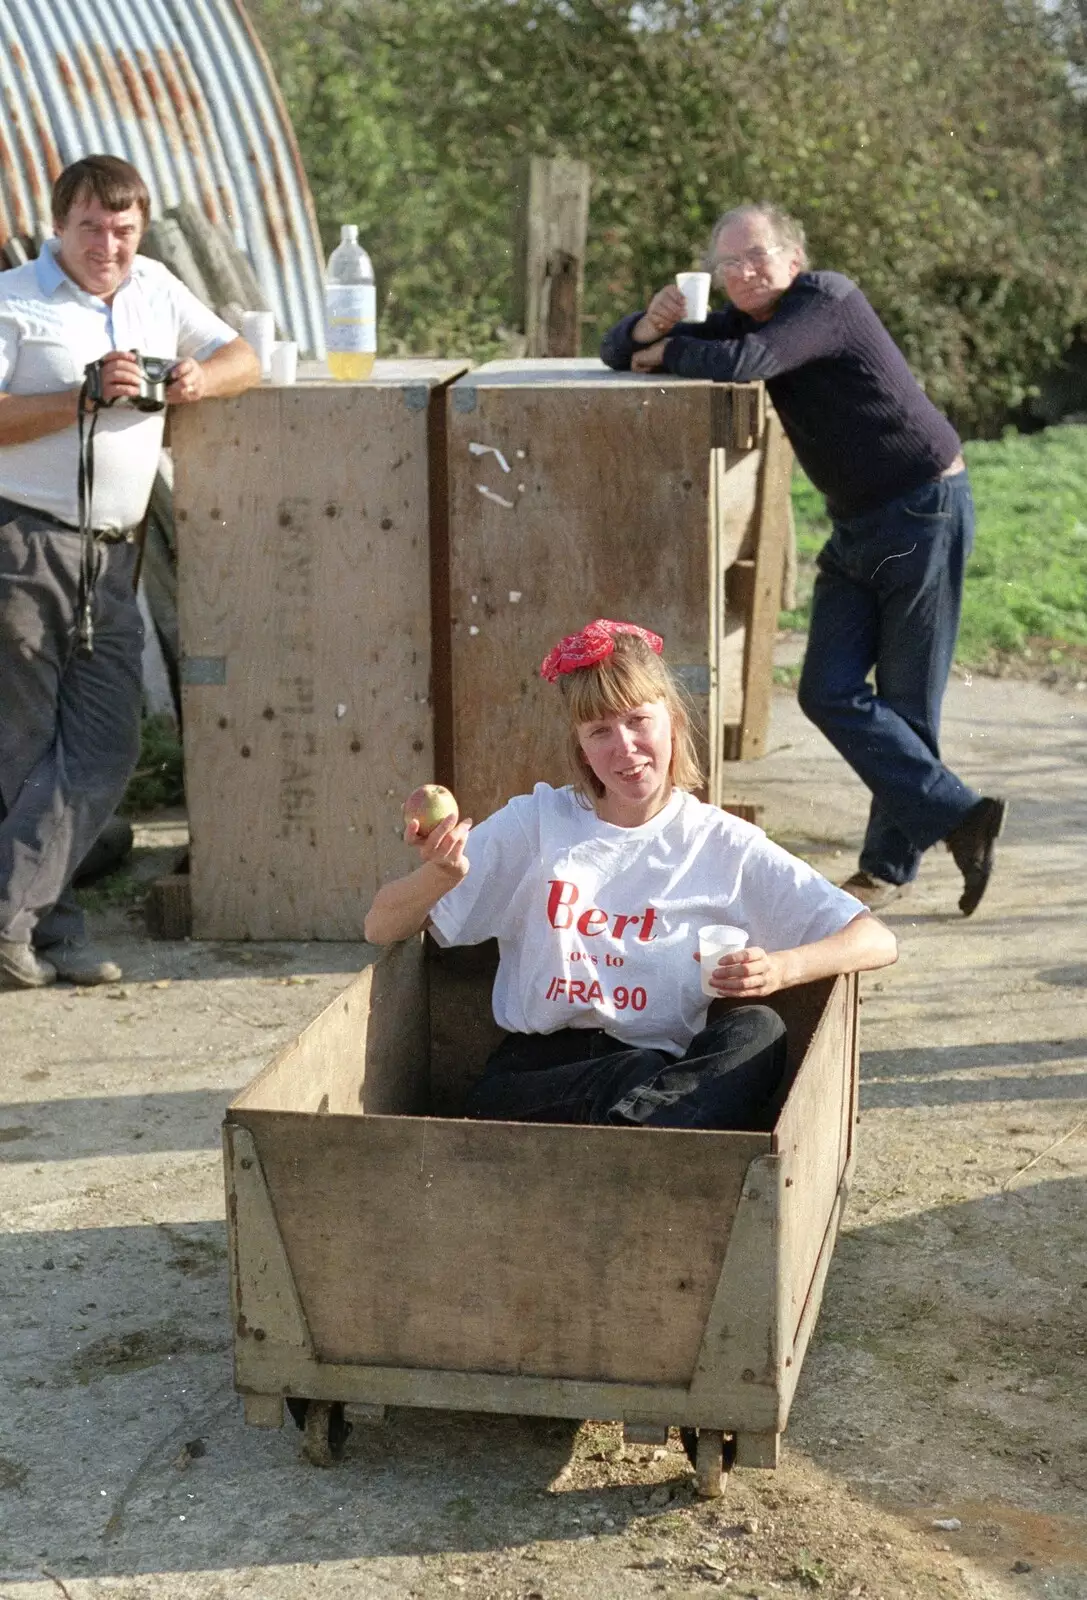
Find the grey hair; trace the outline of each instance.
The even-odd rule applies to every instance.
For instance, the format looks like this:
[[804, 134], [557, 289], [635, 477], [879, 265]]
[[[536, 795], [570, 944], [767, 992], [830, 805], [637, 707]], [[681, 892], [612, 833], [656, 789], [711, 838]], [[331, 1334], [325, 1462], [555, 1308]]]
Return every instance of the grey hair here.
[[742, 204], [723, 213], [714, 224], [706, 253], [706, 270], [714, 271], [717, 244], [723, 231], [733, 223], [754, 218], [763, 218], [768, 222], [776, 242], [799, 251], [801, 271], [808, 268], [807, 243], [804, 227], [797, 219], [783, 209], [768, 201]]

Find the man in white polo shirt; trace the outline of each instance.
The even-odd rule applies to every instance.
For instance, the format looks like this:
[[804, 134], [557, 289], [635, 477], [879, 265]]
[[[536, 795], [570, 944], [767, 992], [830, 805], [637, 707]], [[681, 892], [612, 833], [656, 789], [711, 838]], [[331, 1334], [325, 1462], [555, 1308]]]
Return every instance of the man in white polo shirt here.
[[[125, 791], [139, 751], [142, 631], [133, 586], [137, 555], [134, 533], [144, 516], [157, 467], [166, 412], [133, 409], [141, 372], [133, 354], [176, 359], [165, 396], [171, 406], [237, 394], [260, 380], [259, 364], [250, 347], [160, 264], [135, 254], [149, 218], [149, 192], [136, 169], [116, 157], [96, 154], [70, 165], [55, 182], [52, 199], [55, 235], [36, 260], [0, 276], [0, 988], [36, 988], [60, 978], [77, 983], [115, 982], [121, 970], [91, 950], [69, 881]], [[94, 420], [93, 483], [84, 523], [94, 534], [80, 538], [80, 407], [85, 428]], [[102, 359], [99, 405], [81, 399], [85, 367]]]

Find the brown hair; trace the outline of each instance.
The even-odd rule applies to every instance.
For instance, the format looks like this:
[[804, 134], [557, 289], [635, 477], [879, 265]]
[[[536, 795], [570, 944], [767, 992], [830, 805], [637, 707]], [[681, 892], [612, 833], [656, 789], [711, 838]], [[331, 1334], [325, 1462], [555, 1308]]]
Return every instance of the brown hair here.
[[704, 782], [692, 735], [692, 711], [685, 692], [663, 660], [636, 634], [617, 634], [614, 639], [614, 652], [598, 664], [561, 675], [558, 681], [568, 719], [566, 758], [573, 790], [588, 808], [606, 792], [584, 758], [578, 735], [578, 726], [614, 714], [621, 714], [644, 703], [664, 702], [671, 720], [672, 744], [668, 778], [673, 786], [688, 790], [698, 789]]
[[121, 158], [104, 154], [95, 154], [76, 161], [63, 170], [54, 183], [51, 202], [53, 221], [63, 226], [74, 202], [95, 197], [107, 211], [120, 212], [136, 206], [140, 209], [145, 228], [150, 220], [150, 196], [145, 182], [135, 167]]

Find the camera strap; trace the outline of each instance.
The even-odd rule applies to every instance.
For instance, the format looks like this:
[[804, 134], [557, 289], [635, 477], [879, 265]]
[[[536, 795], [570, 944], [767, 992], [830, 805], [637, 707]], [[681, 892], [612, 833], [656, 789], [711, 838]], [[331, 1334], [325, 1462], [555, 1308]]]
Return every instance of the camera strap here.
[[94, 635], [93, 612], [94, 592], [101, 561], [101, 553], [95, 541], [91, 520], [94, 479], [94, 439], [100, 410], [93, 401], [89, 425], [87, 421], [88, 382], [85, 378], [80, 391], [78, 410], [78, 429], [79, 457], [77, 486], [80, 545], [80, 571], [77, 608], [78, 612], [77, 649], [82, 657], [92, 656]]

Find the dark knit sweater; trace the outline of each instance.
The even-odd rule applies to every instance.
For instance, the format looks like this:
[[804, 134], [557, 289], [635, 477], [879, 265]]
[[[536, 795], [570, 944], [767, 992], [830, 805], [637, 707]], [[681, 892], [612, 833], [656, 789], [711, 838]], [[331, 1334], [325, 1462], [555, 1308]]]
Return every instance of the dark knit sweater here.
[[[844, 518], [867, 512], [939, 475], [961, 450], [958, 434], [922, 391], [900, 352], [858, 286], [836, 272], [805, 272], [796, 277], [768, 321], [761, 323], [732, 307], [711, 314], [705, 324], [680, 323], [668, 337], [662, 369], [677, 376], [735, 382], [764, 380], [784, 428], [806, 473], [826, 497], [831, 513]], [[612, 369], [629, 370], [633, 353], [644, 347], [630, 336], [643, 312], [626, 317], [604, 337], [600, 356]]]

